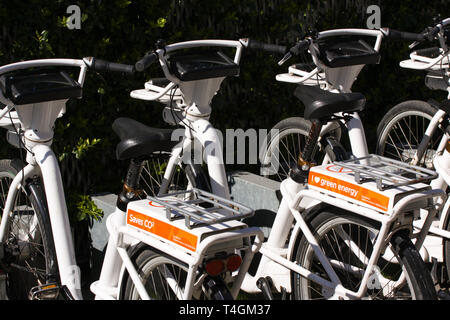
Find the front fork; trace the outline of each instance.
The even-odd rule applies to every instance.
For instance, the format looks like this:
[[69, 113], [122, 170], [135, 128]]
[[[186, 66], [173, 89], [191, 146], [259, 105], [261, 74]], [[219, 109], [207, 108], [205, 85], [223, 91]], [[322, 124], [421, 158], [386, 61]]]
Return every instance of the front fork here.
[[82, 299], [81, 288], [81, 274], [75, 258], [75, 253], [70, 225], [64, 193], [60, 171], [56, 156], [48, 145], [39, 144], [32, 149], [34, 156], [34, 160], [23, 169], [13, 180], [10, 186], [0, 226], [0, 238], [3, 244], [7, 236], [7, 228], [10, 222], [9, 219], [13, 208], [17, 193], [21, 186], [22, 182], [36, 175], [41, 175], [45, 189], [49, 215], [59, 270], [61, 286], [66, 286], [74, 299]]

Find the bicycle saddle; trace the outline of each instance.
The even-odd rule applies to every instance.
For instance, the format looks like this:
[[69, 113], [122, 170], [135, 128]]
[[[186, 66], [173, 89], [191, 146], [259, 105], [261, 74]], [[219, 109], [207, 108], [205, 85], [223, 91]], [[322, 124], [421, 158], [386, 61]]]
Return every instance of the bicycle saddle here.
[[365, 98], [361, 93], [333, 93], [326, 91], [314, 86], [309, 86], [301, 85], [295, 90], [294, 95], [304, 103], [305, 109], [304, 118], [308, 120], [314, 119], [323, 120], [327, 120], [334, 114], [340, 112], [356, 112], [364, 110]]
[[172, 141], [171, 137], [174, 129], [168, 129], [152, 128], [132, 119], [123, 117], [115, 120], [112, 126], [113, 131], [118, 135], [121, 140], [116, 148], [116, 156], [118, 160], [124, 160], [149, 155], [156, 151], [169, 151], [180, 141]]

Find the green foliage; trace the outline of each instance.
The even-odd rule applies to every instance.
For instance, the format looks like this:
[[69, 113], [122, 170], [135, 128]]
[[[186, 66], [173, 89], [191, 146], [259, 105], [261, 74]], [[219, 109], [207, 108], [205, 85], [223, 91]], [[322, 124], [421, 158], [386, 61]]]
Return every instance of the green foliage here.
[[69, 148], [63, 148], [67, 151], [64, 151], [60, 154], [59, 159], [61, 161], [71, 154], [74, 154], [76, 159], [80, 159], [85, 155], [88, 150], [93, 148], [96, 144], [100, 142], [100, 139], [96, 139], [96, 138], [92, 139], [92, 141], [88, 138], [84, 139], [80, 137], [76, 145], [68, 151]]
[[68, 200], [69, 205], [68, 206], [69, 215], [71, 218], [72, 222], [76, 222], [83, 221], [89, 218], [99, 221], [103, 216], [103, 211], [97, 207], [93, 200], [87, 195], [71, 194]]

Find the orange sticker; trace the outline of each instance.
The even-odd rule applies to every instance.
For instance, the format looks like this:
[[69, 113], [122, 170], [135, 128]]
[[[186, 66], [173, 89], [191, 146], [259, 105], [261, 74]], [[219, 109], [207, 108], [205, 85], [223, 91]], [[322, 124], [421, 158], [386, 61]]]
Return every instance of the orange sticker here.
[[151, 201], [150, 200], [149, 205], [155, 207], [163, 208], [165, 206], [157, 205], [153, 204], [153, 201]]
[[350, 198], [368, 204], [384, 211], [387, 211], [389, 203], [389, 198], [383, 195], [362, 187], [358, 185], [347, 182], [339, 179], [315, 172], [310, 172], [308, 182], [309, 185], [324, 189]]
[[159, 220], [129, 209], [127, 212], [127, 224], [128, 224], [145, 231], [156, 235], [175, 243], [187, 249], [194, 251], [196, 250], [197, 242], [197, 236], [191, 234], [185, 231], [174, 226]]
[[335, 165], [330, 165], [326, 167], [326, 171], [327, 170], [331, 172], [340, 173], [351, 173], [352, 171], [353, 170], [343, 168], [343, 167]]

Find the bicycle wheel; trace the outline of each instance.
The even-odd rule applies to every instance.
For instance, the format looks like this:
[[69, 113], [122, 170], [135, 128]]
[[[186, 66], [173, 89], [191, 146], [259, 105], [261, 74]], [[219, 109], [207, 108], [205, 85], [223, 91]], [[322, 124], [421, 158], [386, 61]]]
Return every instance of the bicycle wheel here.
[[[168, 164], [170, 153], [164, 152], [154, 152], [145, 163], [139, 180], [144, 192], [144, 196], [156, 196], [159, 192], [166, 168]], [[169, 188], [162, 193], [171, 193], [173, 192], [187, 190], [193, 187], [209, 191], [207, 179], [201, 165], [194, 165], [190, 164], [188, 165], [177, 165], [174, 173], [168, 187]]]
[[[377, 130], [377, 135], [378, 139], [376, 152], [380, 155], [410, 163], [416, 154], [417, 148], [422, 139], [431, 119], [438, 110], [428, 103], [422, 101], [410, 100], [399, 104], [393, 107], [383, 118], [379, 124]], [[433, 168], [432, 160], [438, 145], [444, 133], [446, 128], [440, 125], [436, 130], [430, 140], [426, 150], [419, 161], [418, 165], [429, 168]]]
[[[187, 265], [172, 258], [160, 252], [155, 251], [147, 246], [143, 246], [132, 258], [133, 263], [151, 299], [160, 300], [175, 300], [180, 299], [184, 291], [184, 286], [186, 281], [188, 269]], [[131, 278], [127, 274], [125, 277], [125, 289], [122, 298], [125, 300], [139, 300], [140, 296]]]
[[[261, 175], [277, 181], [281, 181], [288, 177], [289, 171], [297, 161], [299, 153], [303, 149], [311, 127], [311, 122], [300, 117], [291, 117], [283, 120], [277, 123], [270, 131], [267, 136], [265, 147], [261, 156]], [[321, 163], [326, 153], [320, 149], [318, 144], [313, 152], [313, 158], [316, 163]], [[333, 136], [340, 137], [340, 128], [336, 127], [332, 132]]]
[[[450, 240], [447, 238], [443, 238], [444, 250], [444, 261], [447, 272], [447, 279], [450, 279]], [[445, 222], [444, 223], [443, 229], [447, 231], [450, 231], [450, 218], [448, 215], [447, 218]], [[444, 212], [440, 213], [443, 214], [444, 214]]]
[[[7, 294], [9, 299], [25, 299], [29, 298], [30, 289], [36, 286], [57, 282], [57, 269], [56, 256], [49, 222], [45, 197], [39, 181], [27, 181], [26, 186], [20, 189], [15, 200], [8, 227], [4, 247], [4, 257], [2, 263], [7, 269]], [[0, 205], [2, 214], [10, 184], [22, 167], [21, 161], [0, 160], [0, 182], [1, 190]]]
[[[321, 212], [310, 220], [310, 225], [315, 234], [320, 246], [330, 262], [344, 287], [355, 292], [359, 289], [363, 274], [373, 250], [374, 243], [379, 231], [379, 225], [373, 221], [342, 210], [332, 212]], [[370, 276], [366, 293], [366, 299], [436, 299], [436, 293], [429, 272], [415, 247], [407, 236], [403, 232], [399, 232], [394, 235], [389, 246], [374, 267], [374, 273]], [[292, 273], [293, 295], [295, 299], [325, 299], [331, 297], [333, 293], [329, 288], [325, 288], [295, 273]], [[314, 254], [313, 249], [304, 236], [299, 236], [294, 257], [299, 264], [324, 278], [328, 279], [324, 269]], [[406, 276], [406, 281], [400, 281], [403, 272]]]

